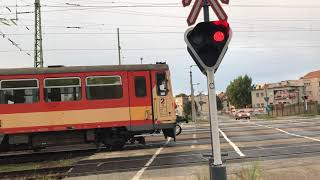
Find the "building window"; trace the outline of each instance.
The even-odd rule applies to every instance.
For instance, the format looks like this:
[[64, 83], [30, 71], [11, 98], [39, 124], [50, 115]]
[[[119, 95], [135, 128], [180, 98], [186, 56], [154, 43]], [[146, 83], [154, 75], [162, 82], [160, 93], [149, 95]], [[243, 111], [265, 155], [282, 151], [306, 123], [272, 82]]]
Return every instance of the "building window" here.
[[135, 96], [138, 97], [145, 97], [147, 93], [146, 88], [146, 78], [143, 76], [138, 76], [140, 77], [135, 77]]
[[27, 104], [34, 103], [39, 101], [39, 84], [37, 79], [17, 79], [15, 80], [4, 80], [0, 81], [0, 104]]
[[259, 97], [259, 93], [256, 93], [256, 97]]
[[160, 96], [166, 96], [168, 92], [167, 81], [165, 72], [161, 73], [157, 73], [156, 75], [157, 89], [157, 94]]
[[264, 97], [264, 93], [261, 93], [261, 97]]
[[260, 108], [260, 104], [257, 104], [257, 107]]
[[65, 78], [48, 78], [44, 80], [44, 91], [45, 101], [48, 102], [58, 102], [73, 101], [77, 101], [81, 99], [81, 82], [80, 78], [76, 77], [67, 77]]
[[86, 77], [86, 84], [87, 88], [86, 89], [86, 93], [87, 99], [92, 100], [111, 99], [118, 99], [122, 98], [123, 94], [123, 90], [121, 77], [119, 76], [94, 76], [90, 77]]
[[261, 106], [263, 109], [265, 107], [264, 103], [262, 103]]

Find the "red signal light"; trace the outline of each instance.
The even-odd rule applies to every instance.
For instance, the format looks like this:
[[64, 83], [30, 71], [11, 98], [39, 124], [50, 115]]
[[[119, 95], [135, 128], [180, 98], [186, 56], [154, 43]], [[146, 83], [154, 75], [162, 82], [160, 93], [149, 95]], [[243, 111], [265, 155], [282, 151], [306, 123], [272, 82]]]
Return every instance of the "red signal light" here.
[[213, 38], [216, 42], [220, 42], [224, 41], [225, 37], [224, 33], [220, 31], [218, 31], [213, 34]]
[[213, 21], [213, 24], [219, 26], [217, 25], [222, 25], [226, 27], [227, 29], [229, 27], [229, 23], [225, 20], [219, 20], [217, 21]]

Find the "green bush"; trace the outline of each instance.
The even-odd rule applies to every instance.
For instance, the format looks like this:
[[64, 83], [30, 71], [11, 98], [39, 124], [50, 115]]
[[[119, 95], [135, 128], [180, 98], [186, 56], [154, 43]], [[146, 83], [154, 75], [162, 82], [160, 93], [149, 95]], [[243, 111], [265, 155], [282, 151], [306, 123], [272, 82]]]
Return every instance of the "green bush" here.
[[254, 163], [253, 165], [249, 167], [243, 168], [237, 173], [236, 174], [236, 180], [262, 180], [261, 173], [262, 175], [262, 171], [261, 168], [258, 163]]

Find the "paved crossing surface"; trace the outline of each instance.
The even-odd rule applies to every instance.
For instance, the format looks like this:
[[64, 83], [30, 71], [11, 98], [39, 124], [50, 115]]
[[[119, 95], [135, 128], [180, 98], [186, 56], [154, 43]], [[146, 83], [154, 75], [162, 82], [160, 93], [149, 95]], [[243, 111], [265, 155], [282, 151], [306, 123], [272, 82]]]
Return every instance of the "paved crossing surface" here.
[[[69, 173], [69, 179], [95, 179], [100, 178], [132, 180], [143, 179], [157, 179], [173, 177], [182, 179], [191, 173], [201, 171], [201, 167], [206, 167], [211, 150], [209, 125], [203, 122], [200, 124], [184, 124], [182, 133], [174, 143], [171, 139], [166, 140], [161, 136], [151, 136], [146, 138], [147, 145], [129, 145], [122, 151], [98, 153], [79, 162]], [[320, 154], [320, 117], [308, 118], [290, 118], [278, 120], [237, 120], [227, 117], [220, 117], [220, 135], [223, 158], [227, 165], [246, 162], [259, 161], [270, 161], [275, 160], [281, 162], [294, 158], [301, 159], [305, 158], [316, 159]]]

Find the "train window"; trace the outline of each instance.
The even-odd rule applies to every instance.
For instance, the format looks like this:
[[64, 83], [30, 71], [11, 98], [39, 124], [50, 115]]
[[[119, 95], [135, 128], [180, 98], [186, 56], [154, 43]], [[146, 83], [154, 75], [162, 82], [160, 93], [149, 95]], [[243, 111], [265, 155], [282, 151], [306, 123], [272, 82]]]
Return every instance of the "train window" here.
[[86, 91], [87, 99], [91, 100], [108, 99], [118, 99], [122, 97], [123, 95], [123, 90], [121, 78], [120, 76], [93, 76], [91, 77], [87, 77], [86, 80], [86, 84], [87, 86]]
[[146, 95], [146, 78], [143, 76], [137, 76], [139, 77], [135, 77], [135, 96], [138, 97], [145, 97]]
[[44, 87], [45, 101], [48, 102], [58, 102], [73, 101], [77, 101], [81, 99], [81, 82], [80, 78], [76, 77], [68, 77], [66, 78], [48, 78], [44, 80]]
[[157, 94], [160, 96], [166, 96], [168, 92], [167, 83], [166, 75], [163, 71], [163, 73], [158, 73], [156, 74], [157, 90]]
[[14, 80], [4, 80], [0, 81], [0, 104], [27, 104], [34, 103], [39, 101], [39, 84], [37, 79], [16, 79]]

